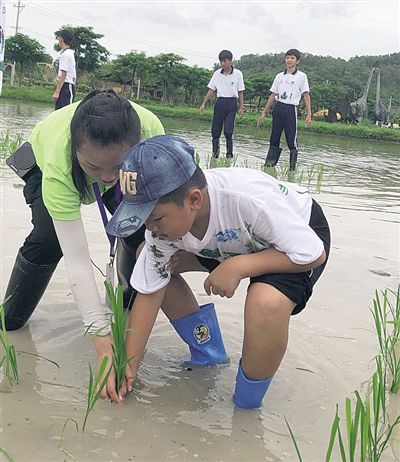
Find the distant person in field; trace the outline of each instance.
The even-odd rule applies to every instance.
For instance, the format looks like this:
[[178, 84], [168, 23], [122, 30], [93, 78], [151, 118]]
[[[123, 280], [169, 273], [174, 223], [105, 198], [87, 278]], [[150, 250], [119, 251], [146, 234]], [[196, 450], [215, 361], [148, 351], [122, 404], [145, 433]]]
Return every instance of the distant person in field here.
[[74, 52], [71, 48], [74, 38], [73, 34], [67, 30], [62, 30], [57, 36], [60, 49], [61, 48], [58, 65], [58, 73], [57, 77], [58, 83], [53, 95], [53, 99], [55, 102], [55, 110], [56, 110], [73, 103], [76, 91], [75, 87], [76, 81], [76, 68]]
[[221, 69], [215, 71], [208, 85], [208, 91], [200, 107], [200, 112], [203, 112], [209, 99], [217, 92], [217, 99], [214, 108], [214, 112], [211, 131], [212, 137], [212, 147], [213, 157], [218, 158], [220, 151], [220, 138], [223, 126], [226, 140], [226, 158], [233, 158], [233, 139], [234, 123], [237, 111], [241, 117], [244, 111], [244, 91], [245, 89], [242, 72], [233, 66], [233, 54], [227, 50], [222, 50], [219, 54], [219, 60]]
[[280, 147], [280, 140], [283, 129], [284, 130], [288, 147], [290, 151], [290, 171], [295, 172], [298, 153], [297, 136], [297, 108], [303, 95], [306, 108], [306, 117], [305, 121], [308, 128], [311, 124], [311, 100], [307, 75], [297, 69], [300, 62], [300, 52], [296, 49], [289, 49], [285, 55], [286, 70], [277, 74], [270, 89], [271, 93], [263, 110], [260, 114], [257, 123], [258, 128], [268, 112], [276, 100], [276, 104], [272, 112], [272, 130], [270, 138], [270, 147], [265, 162], [265, 166], [276, 166], [282, 151]]

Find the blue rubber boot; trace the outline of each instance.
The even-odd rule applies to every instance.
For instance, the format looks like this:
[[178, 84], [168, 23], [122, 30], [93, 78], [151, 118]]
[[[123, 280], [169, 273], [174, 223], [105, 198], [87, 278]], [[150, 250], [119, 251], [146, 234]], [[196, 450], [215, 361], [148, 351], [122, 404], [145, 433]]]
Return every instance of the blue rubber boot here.
[[273, 376], [263, 380], [249, 380], [245, 375], [242, 368], [240, 359], [236, 381], [235, 392], [233, 396], [233, 402], [237, 407], [249, 409], [260, 407], [271, 382], [273, 378]]
[[172, 320], [171, 323], [184, 342], [188, 344], [191, 355], [191, 360], [186, 362], [187, 364], [207, 366], [212, 366], [229, 362], [223, 342], [215, 309], [214, 304], [208, 304], [200, 306], [200, 310], [192, 314], [176, 320]]

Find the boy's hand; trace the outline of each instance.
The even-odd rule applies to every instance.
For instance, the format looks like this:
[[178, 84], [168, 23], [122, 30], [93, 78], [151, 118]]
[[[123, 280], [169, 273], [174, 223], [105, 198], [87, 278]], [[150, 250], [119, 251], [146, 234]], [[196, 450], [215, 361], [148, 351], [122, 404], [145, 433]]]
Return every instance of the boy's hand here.
[[306, 126], [309, 127], [311, 126], [311, 114], [307, 114], [305, 120]]
[[203, 112], [205, 108], [205, 104], [204, 103], [202, 104], [201, 105], [199, 109], [199, 112], [202, 113]]
[[124, 395], [128, 392], [132, 391], [132, 389], [137, 373], [137, 367], [136, 367], [130, 363], [128, 363], [126, 367], [125, 377], [125, 381], [123, 383], [121, 387], [121, 393]]
[[263, 111], [262, 111], [259, 116], [257, 122], [257, 128], [259, 128], [262, 122], [262, 121], [266, 115], [267, 114]]
[[209, 274], [204, 283], [204, 289], [208, 295], [214, 294], [223, 297], [232, 298], [241, 280], [241, 276], [235, 267], [234, 262], [234, 257], [223, 262], [214, 270]]

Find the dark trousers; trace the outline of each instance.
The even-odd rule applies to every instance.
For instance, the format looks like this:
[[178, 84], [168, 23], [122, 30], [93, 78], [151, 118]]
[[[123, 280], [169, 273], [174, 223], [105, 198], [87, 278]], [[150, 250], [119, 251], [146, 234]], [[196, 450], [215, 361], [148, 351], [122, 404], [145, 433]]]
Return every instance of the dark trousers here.
[[55, 110], [59, 109], [73, 103], [75, 95], [76, 90], [75, 89], [75, 85], [71, 83], [64, 83], [60, 91], [59, 97], [56, 101], [55, 106]]
[[224, 129], [224, 135], [227, 140], [231, 140], [233, 135], [234, 127], [234, 123], [238, 105], [236, 97], [228, 98], [221, 98], [217, 98], [214, 108], [214, 112], [211, 131], [212, 136], [213, 140], [217, 140], [220, 138], [222, 131], [222, 126]]
[[[56, 234], [52, 219], [42, 199], [42, 173], [36, 165], [23, 179], [27, 182], [26, 183], [23, 191], [26, 203], [31, 207], [33, 229], [25, 240], [20, 250], [23, 256], [29, 262], [40, 265], [58, 263], [63, 254]], [[128, 238], [122, 239], [124, 247], [129, 247], [131, 255], [135, 256], [137, 247], [144, 239], [144, 226], [140, 230]], [[102, 197], [106, 207], [112, 214], [118, 206], [115, 199], [115, 186], [104, 193]]]
[[285, 104], [278, 101], [272, 112], [272, 130], [270, 138], [270, 145], [279, 148], [282, 131], [284, 130], [287, 143], [289, 150], [297, 149], [297, 107], [294, 105]]

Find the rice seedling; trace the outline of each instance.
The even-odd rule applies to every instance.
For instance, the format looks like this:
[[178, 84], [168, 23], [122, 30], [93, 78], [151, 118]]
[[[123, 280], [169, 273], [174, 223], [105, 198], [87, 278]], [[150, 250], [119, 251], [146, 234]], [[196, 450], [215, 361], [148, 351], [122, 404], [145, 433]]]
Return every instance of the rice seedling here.
[[113, 352], [112, 361], [116, 379], [116, 389], [119, 390], [125, 377], [126, 366], [131, 358], [127, 358], [127, 354], [125, 340], [128, 322], [127, 321], [127, 316], [124, 311], [123, 304], [123, 290], [121, 284], [116, 286], [115, 291], [110, 283], [105, 283], [108, 298], [110, 301], [113, 316], [111, 324], [111, 329], [113, 340], [112, 350]]
[[2, 371], [7, 379], [9, 383], [10, 389], [19, 382], [19, 378], [18, 365], [17, 361], [15, 348], [9, 340], [5, 324], [4, 307], [4, 301], [0, 306], [0, 318], [1, 322], [0, 341], [4, 351], [4, 355], [0, 358], [0, 367]]
[[[388, 419], [386, 401], [386, 373], [380, 356], [376, 360], [377, 369], [372, 378], [371, 391], [362, 401], [359, 391], [355, 391], [355, 402], [346, 397], [345, 406], [345, 432], [346, 438], [344, 438], [340, 424], [338, 405], [336, 405], [336, 412], [331, 429], [329, 442], [325, 457], [325, 462], [330, 462], [335, 442], [337, 439], [341, 462], [354, 462], [358, 460], [362, 462], [380, 462], [387, 448], [395, 427], [400, 424], [400, 416], [396, 417], [391, 424]], [[294, 435], [285, 417], [286, 423], [295, 448], [298, 460], [302, 462], [301, 454]]]
[[0, 157], [7, 157], [16, 151], [17, 148], [21, 145], [23, 140], [23, 136], [20, 132], [15, 135], [15, 138], [11, 138], [11, 137], [8, 131], [1, 136], [0, 137]]
[[5, 457], [7, 462], [14, 462], [14, 460], [10, 454], [2, 448], [0, 446], [0, 454], [3, 454]]
[[376, 290], [373, 302], [373, 309], [371, 309], [374, 319], [375, 330], [377, 335], [381, 354], [385, 368], [389, 370], [391, 377], [390, 392], [393, 394], [398, 394], [400, 387], [400, 294], [400, 284], [398, 284], [397, 291], [393, 291], [386, 289], [379, 294]]
[[89, 363], [89, 382], [88, 387], [87, 406], [82, 427], [82, 431], [85, 430], [88, 417], [97, 401], [100, 396], [101, 392], [105, 385], [112, 370], [112, 366], [107, 369], [108, 362], [108, 358], [109, 357], [106, 356], [105, 355], [95, 377], [91, 367]]
[[69, 418], [64, 421], [63, 429], [62, 427], [62, 429], [60, 443], [60, 448], [59, 446], [60, 451], [72, 459], [76, 459], [74, 455], [66, 448], [65, 447], [63, 442], [64, 440], [64, 433], [67, 426], [69, 422], [73, 422], [75, 425], [76, 431], [79, 432], [79, 427], [78, 423], [75, 419]]

